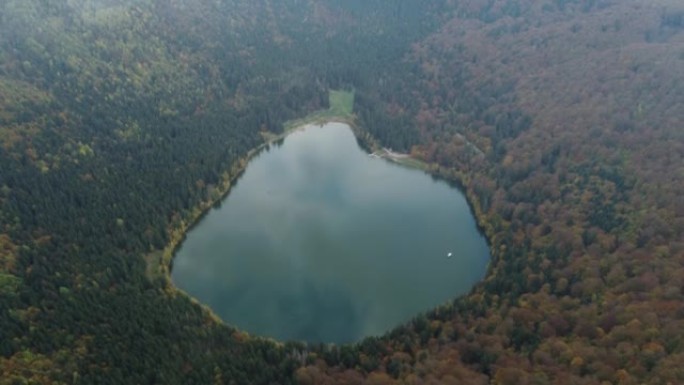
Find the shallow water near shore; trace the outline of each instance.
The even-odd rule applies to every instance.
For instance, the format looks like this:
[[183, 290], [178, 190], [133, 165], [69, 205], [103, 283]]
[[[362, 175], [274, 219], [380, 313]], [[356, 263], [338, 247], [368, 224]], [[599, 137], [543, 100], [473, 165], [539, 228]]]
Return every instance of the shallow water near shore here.
[[263, 152], [252, 160], [244, 173], [219, 207], [210, 211], [189, 233], [177, 252], [173, 263], [172, 278], [175, 285], [208, 306], [226, 322], [252, 334], [286, 340], [345, 343], [385, 332], [420, 313], [465, 293], [484, 276], [489, 256], [486, 240], [478, 231], [464, 195], [457, 189], [421, 171], [399, 166], [386, 160], [369, 156], [360, 149], [349, 127], [340, 123], [330, 123], [320, 127], [308, 127], [286, 137], [283, 143]]

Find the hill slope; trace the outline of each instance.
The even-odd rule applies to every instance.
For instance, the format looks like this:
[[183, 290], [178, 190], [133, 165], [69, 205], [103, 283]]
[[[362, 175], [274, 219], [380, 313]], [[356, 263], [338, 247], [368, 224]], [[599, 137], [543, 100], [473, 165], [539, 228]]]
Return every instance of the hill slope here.
[[476, 383], [519, 384], [680, 383], [684, 377], [677, 363], [682, 360], [682, 304], [684, 205], [677, 192], [684, 187], [682, 152], [684, 33], [681, 22], [684, 8], [674, 2], [534, 2], [498, 1], [457, 5], [452, 19], [440, 30], [416, 45], [407, 59], [415, 70], [421, 92], [410, 91], [407, 95], [423, 98], [417, 103], [397, 96], [383, 104], [386, 110], [410, 115], [421, 133], [421, 144], [413, 147], [413, 154], [433, 163], [436, 172], [463, 181], [490, 239], [495, 257], [489, 277], [469, 295], [363, 347], [359, 354], [341, 358], [334, 352], [297, 373], [303, 384], [331, 377], [340, 382], [356, 376], [345, 368], [375, 366], [366, 380], [381, 383]]
[[[0, 5], [0, 325], [0, 383], [23, 379], [39, 383], [464, 383], [528, 384], [682, 383], [684, 266], [683, 137], [684, 8], [676, 1], [423, 1], [218, 1], [9, 1]], [[494, 259], [488, 276], [472, 293], [387, 334], [350, 347], [316, 347], [259, 340], [217, 322], [207, 310], [175, 291], [158, 271], [159, 256], [201, 210], [220, 197], [265, 133], [279, 133], [285, 121], [326, 106], [330, 88], [355, 88], [356, 122], [362, 139], [375, 140], [429, 162], [433, 173], [462, 183], [490, 240]]]

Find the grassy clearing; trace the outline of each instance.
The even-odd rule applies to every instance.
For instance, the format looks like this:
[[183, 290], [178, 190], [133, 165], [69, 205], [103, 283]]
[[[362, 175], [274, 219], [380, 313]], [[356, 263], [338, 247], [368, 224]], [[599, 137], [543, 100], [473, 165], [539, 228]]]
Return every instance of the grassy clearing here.
[[300, 119], [292, 120], [285, 123], [284, 126], [286, 132], [308, 124], [322, 124], [332, 120], [353, 120], [354, 91], [331, 90], [329, 93], [329, 109], [316, 111]]
[[349, 92], [350, 91], [331, 90], [329, 93], [329, 112], [344, 117], [348, 117], [352, 115], [353, 111], [354, 99], [355, 95], [353, 91]]
[[419, 169], [425, 171], [429, 170], [429, 165], [426, 163], [417, 159], [409, 157], [405, 157], [407, 158], [396, 159], [392, 159], [390, 160], [394, 162], [405, 167]]

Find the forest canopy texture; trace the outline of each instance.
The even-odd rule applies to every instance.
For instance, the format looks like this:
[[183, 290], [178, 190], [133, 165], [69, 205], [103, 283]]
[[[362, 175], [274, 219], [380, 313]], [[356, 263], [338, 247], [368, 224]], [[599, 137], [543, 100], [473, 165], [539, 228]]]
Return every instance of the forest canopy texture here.
[[[684, 3], [672, 0], [212, 0], [5, 0], [0, 3], [0, 384], [683, 384], [684, 377]], [[378, 337], [350, 346], [310, 346], [296, 342], [280, 343], [249, 336], [216, 320], [204, 307], [174, 289], [167, 278], [170, 248], [199, 214], [223, 195], [254, 149], [283, 130], [284, 123], [328, 107], [329, 90], [355, 91], [353, 123], [359, 139], [404, 151], [428, 164], [431, 173], [461, 184], [489, 241], [493, 259], [487, 276], [471, 293]]]

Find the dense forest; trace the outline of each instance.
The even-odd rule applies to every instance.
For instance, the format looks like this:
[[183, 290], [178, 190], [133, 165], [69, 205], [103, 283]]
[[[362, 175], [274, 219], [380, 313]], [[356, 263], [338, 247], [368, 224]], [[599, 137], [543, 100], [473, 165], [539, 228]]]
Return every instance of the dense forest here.
[[[6, 0], [0, 3], [0, 384], [178, 383], [251, 384], [684, 384], [684, 130], [684, 4], [670, 0], [407, 0], [399, 2], [384, 0], [222, 0], [207, 2], [188, 0]], [[331, 89], [355, 90], [354, 124], [358, 137], [406, 152], [428, 164], [431, 173], [461, 184], [490, 242], [493, 259], [487, 276], [471, 293], [380, 336], [347, 346], [308, 346], [299, 342], [282, 343], [250, 336], [220, 322], [205, 307], [173, 288], [166, 275], [169, 250], [195, 218], [224, 194], [253, 151], [269, 137], [282, 133], [285, 122], [327, 107]]]

